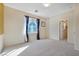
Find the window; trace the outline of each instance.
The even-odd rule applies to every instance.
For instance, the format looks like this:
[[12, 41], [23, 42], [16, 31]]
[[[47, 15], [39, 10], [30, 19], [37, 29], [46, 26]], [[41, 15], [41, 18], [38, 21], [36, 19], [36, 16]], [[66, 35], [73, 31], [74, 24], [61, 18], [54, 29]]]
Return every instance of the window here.
[[27, 16], [25, 16], [24, 22], [24, 26], [23, 33], [26, 39], [27, 36], [27, 43], [29, 40], [29, 33], [37, 33], [37, 37], [38, 41], [40, 38], [39, 33], [40, 23], [40, 19], [35, 18], [37, 19]]
[[28, 28], [28, 32], [31, 33], [37, 33], [37, 23], [36, 19], [32, 18], [29, 18]]

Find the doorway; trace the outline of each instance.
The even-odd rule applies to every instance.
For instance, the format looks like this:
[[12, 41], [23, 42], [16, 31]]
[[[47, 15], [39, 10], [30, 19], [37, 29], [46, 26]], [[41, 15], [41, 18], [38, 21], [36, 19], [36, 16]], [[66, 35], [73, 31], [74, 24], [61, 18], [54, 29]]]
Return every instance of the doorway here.
[[68, 37], [68, 27], [67, 20], [63, 20], [59, 22], [59, 40], [63, 40], [67, 41]]

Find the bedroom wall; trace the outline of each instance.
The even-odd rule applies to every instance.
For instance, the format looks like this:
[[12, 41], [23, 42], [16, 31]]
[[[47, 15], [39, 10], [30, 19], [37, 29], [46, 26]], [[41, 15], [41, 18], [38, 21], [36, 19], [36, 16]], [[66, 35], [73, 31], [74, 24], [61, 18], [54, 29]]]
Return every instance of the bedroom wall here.
[[74, 37], [73, 35], [75, 31], [75, 23], [73, 11], [73, 7], [72, 9], [68, 11], [63, 13], [50, 18], [49, 23], [50, 21], [49, 25], [50, 25], [49, 29], [50, 27], [49, 31], [50, 35], [49, 33], [50, 39], [54, 39], [59, 40], [59, 22], [62, 20], [67, 20], [68, 24], [68, 37], [67, 42], [71, 43], [75, 43], [74, 42], [75, 35]]
[[64, 19], [68, 20], [68, 37], [67, 42], [74, 44], [74, 48], [77, 50], [79, 50], [79, 4], [75, 4], [70, 11], [64, 13], [53, 17], [49, 19], [50, 24], [49, 22], [50, 28], [49, 26], [50, 29], [49, 30], [50, 34], [49, 35], [51, 39], [54, 39], [59, 40], [59, 35], [57, 34], [59, 34], [58, 30], [60, 29], [58, 27], [60, 26], [58, 24], [60, 20], [64, 20]]
[[74, 36], [73, 40], [74, 38], [74, 45], [75, 43], [74, 47], [75, 45], [75, 49], [79, 50], [79, 4], [76, 4], [74, 8], [74, 21], [73, 19], [75, 30], [73, 36]]
[[76, 50], [79, 50], [79, 4], [75, 4], [73, 7], [73, 9], [70, 13], [69, 16], [69, 21], [68, 25], [69, 27], [68, 32], [69, 36], [68, 34], [69, 38], [68, 36], [68, 42], [73, 43]]
[[[35, 17], [38, 18], [40, 18], [40, 20], [46, 22], [44, 23], [48, 23], [44, 20], [47, 20], [45, 18], [37, 16], [24, 12], [23, 12], [19, 10], [18, 10], [5, 6], [4, 11], [4, 27], [5, 31], [4, 29], [5, 35], [4, 33], [5, 42], [5, 46], [10, 46], [16, 44], [23, 43], [24, 41], [24, 36], [22, 32], [23, 32], [24, 18], [25, 20], [24, 15]], [[48, 34], [47, 29], [46, 31], [47, 25], [46, 27], [40, 27], [40, 35], [41, 39], [45, 39], [49, 37], [45, 35]], [[39, 25], [41, 26], [41, 24]]]
[[49, 20], [49, 37], [50, 39], [54, 39], [59, 40], [59, 33], [58, 30], [59, 32], [58, 28], [59, 28], [58, 24], [59, 18], [58, 20], [59, 16], [53, 16], [55, 17], [51, 17]]
[[50, 24], [49, 29], [49, 31], [50, 35], [49, 33], [50, 39], [54, 39], [59, 40], [59, 22], [62, 20], [69, 20], [68, 13], [69, 15], [70, 10], [67, 11], [63, 13], [59, 13], [61, 14], [54, 16], [49, 19], [49, 26]]

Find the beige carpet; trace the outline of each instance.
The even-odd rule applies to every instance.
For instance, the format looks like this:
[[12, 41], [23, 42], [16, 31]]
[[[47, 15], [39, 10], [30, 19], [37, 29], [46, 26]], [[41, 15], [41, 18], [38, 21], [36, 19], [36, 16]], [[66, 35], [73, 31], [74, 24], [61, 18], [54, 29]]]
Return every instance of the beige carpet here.
[[34, 42], [31, 44], [30, 44], [28, 48], [24, 50], [21, 54], [18, 55], [20, 56], [79, 56], [79, 51], [74, 50], [73, 44], [68, 43], [64, 41], [52, 40], [39, 40], [35, 42]]
[[26, 44], [28, 43], [24, 44], [18, 45], [12, 47], [6, 48], [2, 54], [0, 55], [5, 56], [18, 56], [16, 55], [21, 56], [79, 56], [79, 51], [75, 50], [74, 49], [74, 45], [66, 42], [65, 41], [53, 40], [38, 40], [33, 42]]

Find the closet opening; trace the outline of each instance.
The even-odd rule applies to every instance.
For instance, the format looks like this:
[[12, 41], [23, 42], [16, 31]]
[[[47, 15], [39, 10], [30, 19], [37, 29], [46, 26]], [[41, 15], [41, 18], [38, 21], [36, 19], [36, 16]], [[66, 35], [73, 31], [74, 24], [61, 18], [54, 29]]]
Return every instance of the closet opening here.
[[63, 40], [67, 41], [68, 37], [68, 25], [67, 20], [63, 20], [59, 22], [59, 40]]

